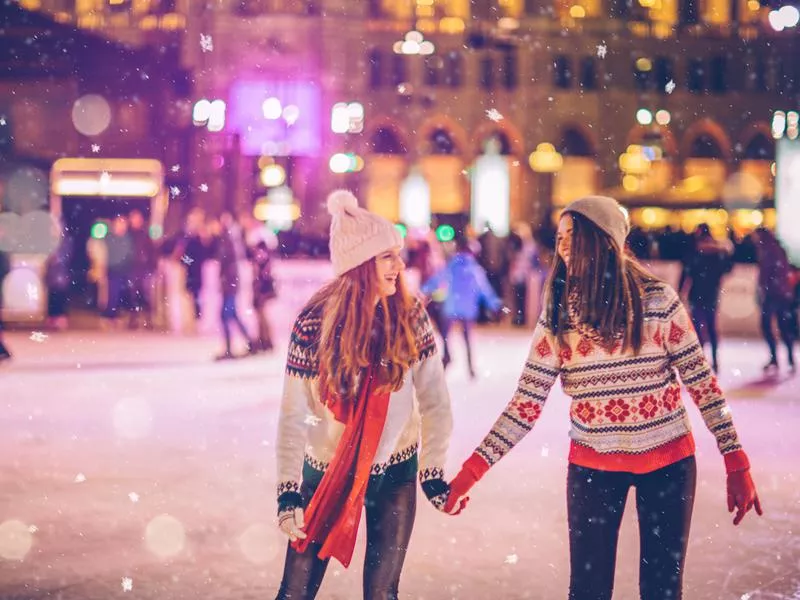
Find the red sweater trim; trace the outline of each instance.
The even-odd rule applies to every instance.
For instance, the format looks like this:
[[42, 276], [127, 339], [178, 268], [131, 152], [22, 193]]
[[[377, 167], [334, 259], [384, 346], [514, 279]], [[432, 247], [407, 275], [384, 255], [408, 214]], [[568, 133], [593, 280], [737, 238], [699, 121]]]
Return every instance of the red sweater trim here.
[[588, 447], [572, 441], [568, 458], [569, 462], [576, 465], [601, 471], [628, 472], [636, 474], [645, 474], [665, 467], [695, 454], [695, 444], [691, 434], [687, 434], [650, 451], [640, 454], [618, 453], [600, 453]]

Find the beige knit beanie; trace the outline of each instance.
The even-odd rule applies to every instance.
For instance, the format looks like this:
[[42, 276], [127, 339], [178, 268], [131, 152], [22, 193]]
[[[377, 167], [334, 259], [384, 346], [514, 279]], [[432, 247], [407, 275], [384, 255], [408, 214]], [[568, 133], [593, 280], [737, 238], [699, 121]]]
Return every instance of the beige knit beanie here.
[[564, 213], [570, 212], [580, 214], [587, 218], [614, 240], [619, 249], [624, 250], [626, 239], [630, 231], [630, 226], [626, 209], [619, 204], [615, 199], [603, 196], [587, 196], [574, 201], [564, 209]]
[[328, 210], [332, 217], [329, 246], [334, 272], [337, 277], [386, 251], [396, 247], [403, 248], [403, 238], [399, 231], [391, 222], [360, 207], [355, 196], [349, 190], [336, 190], [329, 195], [327, 201]]

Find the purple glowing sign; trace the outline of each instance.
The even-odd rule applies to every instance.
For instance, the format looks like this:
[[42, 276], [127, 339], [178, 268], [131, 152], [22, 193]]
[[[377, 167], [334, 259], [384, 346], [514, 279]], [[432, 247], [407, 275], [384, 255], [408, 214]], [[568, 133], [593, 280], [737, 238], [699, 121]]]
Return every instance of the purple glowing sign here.
[[316, 83], [308, 81], [238, 81], [232, 87], [227, 119], [229, 127], [240, 134], [243, 153], [251, 155], [294, 156], [317, 156], [321, 148], [321, 92]]

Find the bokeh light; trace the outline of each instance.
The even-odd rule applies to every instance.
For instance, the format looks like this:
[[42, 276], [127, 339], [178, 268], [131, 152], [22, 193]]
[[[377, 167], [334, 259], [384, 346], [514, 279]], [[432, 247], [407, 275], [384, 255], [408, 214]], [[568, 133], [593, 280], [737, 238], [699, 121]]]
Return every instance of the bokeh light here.
[[285, 539], [276, 527], [271, 524], [260, 523], [251, 525], [238, 539], [239, 546], [242, 553], [249, 561], [255, 564], [262, 564], [267, 563], [278, 556], [285, 548]]
[[39, 310], [39, 299], [44, 297], [43, 283], [41, 279], [33, 269], [24, 267], [16, 267], [9, 272], [0, 284], [3, 286], [3, 293], [4, 309], [11, 313], [18, 312], [26, 314]]
[[757, 205], [761, 201], [765, 191], [764, 186], [761, 180], [753, 174], [746, 172], [736, 172], [727, 178], [723, 187], [721, 194], [724, 206], [730, 207], [734, 205]]
[[29, 527], [18, 520], [7, 520], [0, 524], [0, 557], [7, 560], [23, 560], [30, 550], [33, 543], [33, 537]]
[[28, 212], [45, 208], [48, 203], [49, 194], [48, 183], [48, 177], [45, 172], [35, 168], [26, 166], [15, 170], [8, 179], [7, 183], [6, 204], [5, 209], [22, 215]]
[[108, 232], [108, 227], [107, 223], [102, 221], [98, 221], [92, 226], [90, 234], [92, 238], [97, 239], [103, 239], [107, 236]]
[[186, 533], [182, 524], [178, 519], [167, 514], [162, 514], [149, 522], [146, 528], [145, 535], [145, 543], [148, 550], [154, 554], [161, 558], [168, 558], [176, 555], [183, 551], [185, 544]]
[[77, 99], [73, 105], [72, 112], [72, 122], [78, 132], [87, 136], [95, 136], [100, 134], [107, 129], [111, 121], [111, 109], [107, 101], [101, 96], [94, 94], [88, 94]]
[[49, 254], [57, 248], [60, 240], [58, 232], [54, 225], [53, 217], [47, 212], [38, 210], [24, 214], [20, 221], [20, 238], [18, 242], [18, 252], [36, 254]]
[[113, 424], [116, 434], [120, 437], [128, 439], [140, 439], [145, 437], [150, 434], [153, 424], [153, 412], [148, 402], [141, 398], [134, 398], [121, 399], [113, 408]]
[[20, 225], [21, 217], [14, 212], [4, 212], [0, 214], [0, 251], [7, 252], [15, 252], [19, 243], [18, 239], [21, 227]]

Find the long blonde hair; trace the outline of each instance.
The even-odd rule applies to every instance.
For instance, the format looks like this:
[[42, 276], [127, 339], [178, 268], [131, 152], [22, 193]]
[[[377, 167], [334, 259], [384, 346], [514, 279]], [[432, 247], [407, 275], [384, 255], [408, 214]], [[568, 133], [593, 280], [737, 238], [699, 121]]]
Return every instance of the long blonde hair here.
[[[321, 329], [318, 353], [320, 372], [319, 389], [323, 398], [347, 401], [357, 393], [358, 378], [361, 371], [376, 362], [380, 388], [396, 391], [401, 388], [407, 371], [420, 355], [416, 345], [413, 322], [413, 300], [405, 286], [402, 273], [397, 277], [397, 293], [388, 297], [380, 295], [380, 285], [374, 258], [343, 274], [321, 288], [309, 301], [307, 308], [321, 311]], [[373, 336], [375, 326], [382, 326], [381, 335]], [[375, 298], [380, 298], [376, 306]]]

